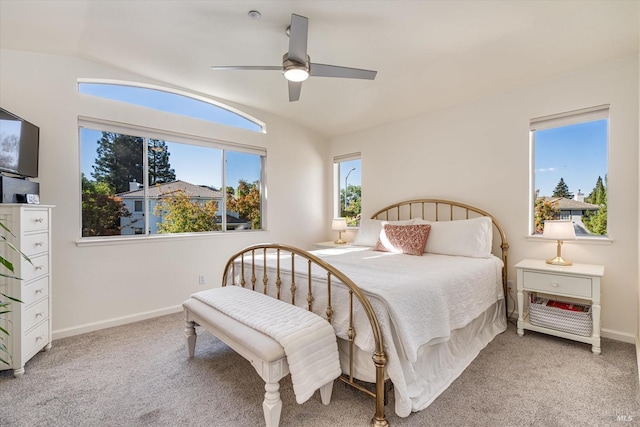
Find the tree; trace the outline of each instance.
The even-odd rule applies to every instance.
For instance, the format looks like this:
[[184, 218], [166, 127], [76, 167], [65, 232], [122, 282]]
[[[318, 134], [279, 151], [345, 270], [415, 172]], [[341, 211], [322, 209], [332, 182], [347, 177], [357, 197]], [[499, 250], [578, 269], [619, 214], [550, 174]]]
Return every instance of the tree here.
[[568, 187], [563, 178], [561, 177], [553, 192], [552, 196], [555, 197], [560, 197], [570, 199], [574, 198], [573, 197], [573, 193], [570, 192]]
[[198, 232], [212, 231], [219, 230], [220, 226], [216, 222], [216, 214], [218, 210], [218, 203], [214, 200], [202, 201], [198, 200], [194, 201], [183, 191], [180, 190], [169, 195], [163, 195], [154, 208], [154, 214], [161, 217], [162, 221], [158, 226], [158, 233], [175, 233]]
[[606, 204], [606, 190], [601, 177], [599, 176], [597, 180], [596, 184], [594, 188], [589, 195], [585, 199], [585, 201], [592, 204], [601, 205]]
[[590, 203], [599, 205], [598, 211], [590, 211], [584, 214], [582, 218], [583, 223], [589, 232], [599, 235], [607, 235], [607, 188], [606, 183], [607, 177], [605, 176], [604, 184], [601, 177], [599, 177], [593, 190], [586, 199]]
[[236, 192], [232, 187], [227, 187], [226, 196], [227, 211], [237, 213], [240, 218], [244, 218], [251, 221], [252, 229], [261, 229], [261, 206], [260, 181], [255, 181], [251, 184], [243, 180], [239, 180]]
[[360, 217], [361, 209], [361, 186], [357, 185], [348, 185], [346, 193], [344, 189], [340, 190], [340, 208], [341, 216], [345, 217], [349, 226], [357, 226]]
[[176, 180], [175, 170], [170, 167], [169, 159], [170, 155], [167, 145], [165, 141], [152, 139], [149, 145], [148, 150], [149, 186], [162, 183], [172, 182]]
[[107, 132], [102, 132], [102, 137], [98, 142], [97, 155], [92, 176], [96, 181], [106, 183], [117, 193], [129, 191], [129, 183], [133, 181], [143, 183], [143, 138]]
[[[102, 137], [98, 142], [97, 155], [92, 176], [99, 182], [106, 182], [113, 188], [115, 193], [129, 191], [129, 183], [135, 181], [140, 183], [144, 182], [144, 169], [143, 158], [144, 138], [108, 132], [102, 132]], [[149, 185], [175, 181], [176, 177], [175, 170], [171, 168], [169, 161], [170, 154], [165, 141], [159, 140], [151, 140], [148, 149]]]
[[120, 198], [114, 196], [112, 188], [105, 182], [89, 181], [83, 173], [82, 176], [82, 237], [96, 236], [119, 235], [122, 228], [121, 223], [121, 218], [132, 217], [131, 213], [126, 207]]
[[557, 218], [559, 214], [559, 210], [557, 202], [549, 201], [546, 200], [542, 197], [535, 200], [534, 219], [534, 234], [541, 234], [544, 229], [544, 220], [552, 220]]

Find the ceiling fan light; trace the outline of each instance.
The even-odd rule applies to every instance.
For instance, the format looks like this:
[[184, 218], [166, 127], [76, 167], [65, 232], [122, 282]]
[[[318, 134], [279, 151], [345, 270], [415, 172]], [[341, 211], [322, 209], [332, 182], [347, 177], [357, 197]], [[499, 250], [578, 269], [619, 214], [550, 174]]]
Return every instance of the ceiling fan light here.
[[301, 82], [306, 80], [309, 76], [309, 72], [303, 67], [291, 67], [284, 70], [284, 77], [288, 80], [294, 82]]

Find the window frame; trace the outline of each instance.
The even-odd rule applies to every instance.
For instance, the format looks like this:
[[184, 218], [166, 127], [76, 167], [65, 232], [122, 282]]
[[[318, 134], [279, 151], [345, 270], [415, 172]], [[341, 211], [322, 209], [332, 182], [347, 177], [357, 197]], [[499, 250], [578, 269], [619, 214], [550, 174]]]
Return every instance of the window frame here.
[[[246, 232], [258, 232], [266, 230], [266, 166], [267, 150], [264, 148], [199, 136], [161, 129], [154, 129], [129, 123], [125, 123], [85, 116], [78, 116], [78, 140], [79, 154], [81, 153], [81, 130], [84, 128], [101, 131], [140, 136], [146, 141], [143, 145], [144, 179], [143, 187], [145, 191], [143, 211], [145, 217], [144, 234], [109, 236], [82, 236], [82, 203], [79, 203], [78, 245], [112, 242], [118, 242], [198, 236], [208, 236], [222, 234], [234, 234], [234, 230], [227, 230], [226, 211], [226, 151], [232, 151], [256, 155], [260, 156], [260, 201], [261, 228], [253, 230], [242, 230]], [[219, 207], [221, 214], [221, 230], [192, 233], [148, 233], [149, 227], [149, 198], [147, 190], [148, 186], [148, 168], [146, 151], [149, 139], [155, 139], [222, 150], [220, 169], [223, 195]], [[80, 155], [79, 160], [79, 191], [82, 187], [82, 159]]]
[[[362, 181], [362, 157], [360, 152], [351, 153], [342, 155], [334, 156], [333, 163], [333, 217], [337, 218], [341, 216], [340, 186], [341, 184], [340, 167], [340, 163], [357, 160], [360, 161], [360, 180]], [[359, 222], [358, 225], [347, 225], [348, 229], [359, 229]], [[362, 182], [361, 183], [361, 191], [362, 189]], [[362, 201], [362, 194], [361, 199]]]
[[[535, 234], [535, 213], [536, 195], [535, 132], [537, 131], [558, 128], [606, 119], [607, 123], [606, 151], [607, 159], [607, 164], [605, 176], [603, 178], [607, 180], [607, 200], [609, 195], [608, 189], [609, 183], [608, 177], [610, 169], [610, 104], [604, 104], [596, 106], [554, 114], [531, 119], [529, 125], [529, 214], [527, 239], [536, 240], [542, 239], [542, 234]], [[600, 243], [609, 243], [612, 241], [608, 224], [606, 235], [576, 235], [576, 241]], [[610, 217], [610, 210], [607, 202], [607, 222]]]

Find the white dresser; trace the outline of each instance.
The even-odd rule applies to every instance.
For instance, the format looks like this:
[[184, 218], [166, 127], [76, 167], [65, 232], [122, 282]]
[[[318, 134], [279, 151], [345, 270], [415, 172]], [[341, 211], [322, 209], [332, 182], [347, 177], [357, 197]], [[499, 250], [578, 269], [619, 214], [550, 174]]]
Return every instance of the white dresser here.
[[[0, 277], [0, 291], [15, 298], [21, 299], [22, 303], [12, 302], [8, 309], [12, 312], [5, 316], [9, 322], [5, 321], [3, 325], [11, 334], [4, 339], [11, 357], [4, 357], [11, 365], [0, 364], [0, 370], [13, 369], [14, 377], [21, 377], [24, 373], [24, 364], [42, 349], [49, 350], [51, 346], [51, 229], [52, 206], [20, 204], [0, 204], [0, 221], [12, 232], [10, 233], [3, 229], [0, 232], [16, 247], [29, 257], [30, 262], [8, 247], [6, 243], [2, 243], [0, 249], [2, 256], [14, 265], [14, 275], [22, 280], [4, 277]], [[2, 273], [10, 273], [5, 268]]]

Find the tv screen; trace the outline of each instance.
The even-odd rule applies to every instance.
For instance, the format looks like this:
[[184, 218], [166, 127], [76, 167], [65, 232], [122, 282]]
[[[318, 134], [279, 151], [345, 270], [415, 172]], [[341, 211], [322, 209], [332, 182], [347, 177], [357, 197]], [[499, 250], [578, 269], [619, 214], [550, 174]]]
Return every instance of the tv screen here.
[[39, 128], [31, 123], [1, 108], [0, 109], [0, 171], [15, 174], [24, 177], [38, 177], [38, 170], [39, 132]]

